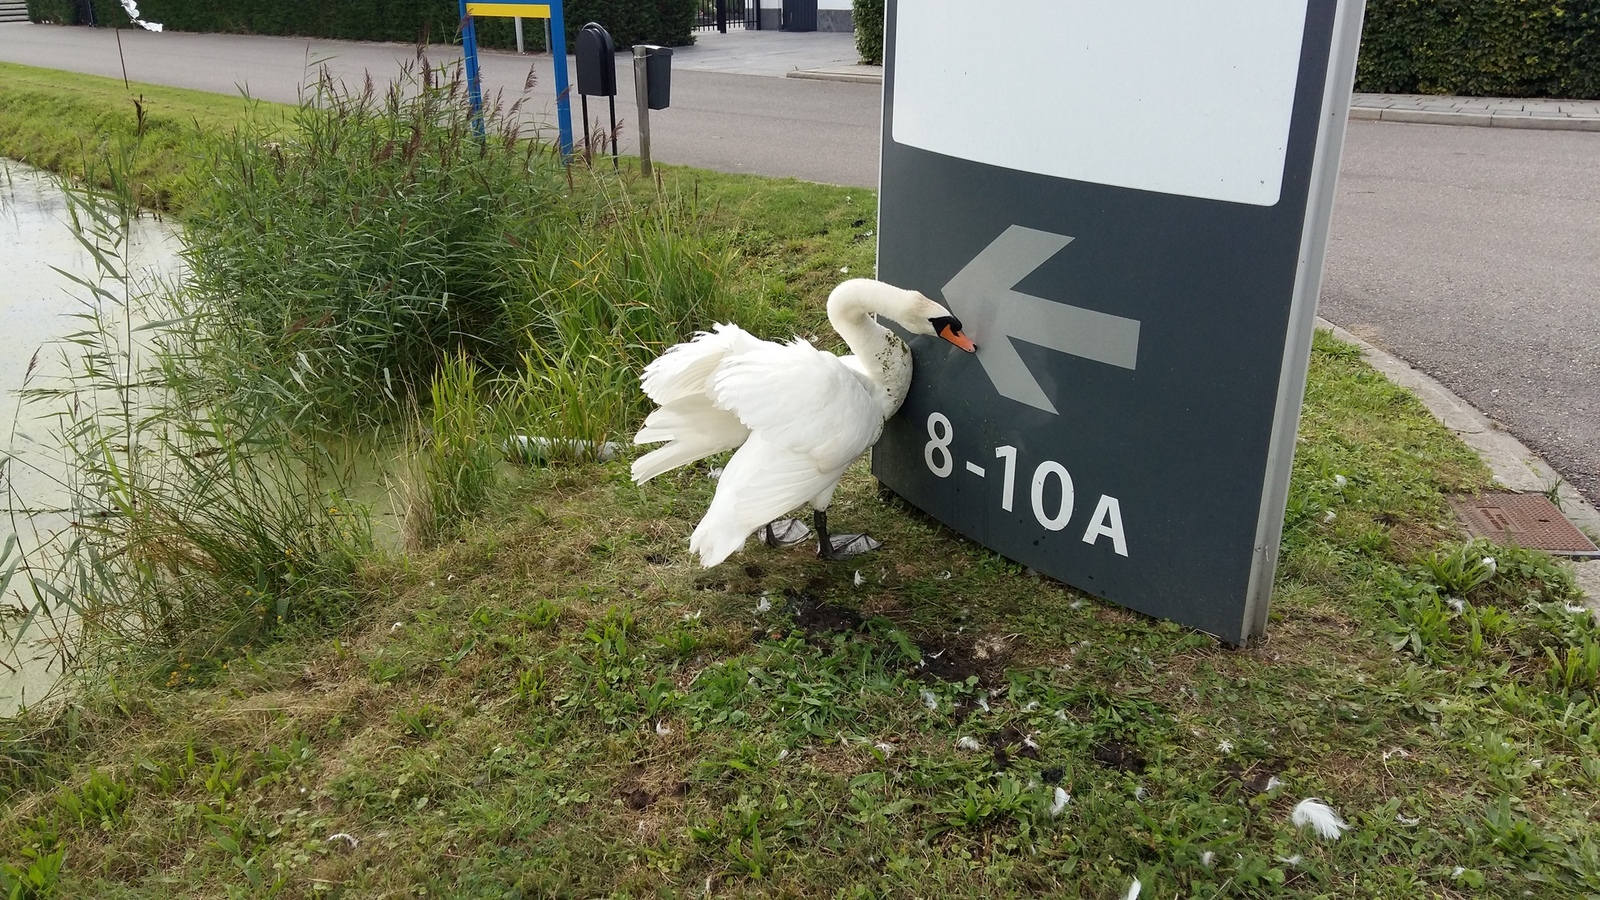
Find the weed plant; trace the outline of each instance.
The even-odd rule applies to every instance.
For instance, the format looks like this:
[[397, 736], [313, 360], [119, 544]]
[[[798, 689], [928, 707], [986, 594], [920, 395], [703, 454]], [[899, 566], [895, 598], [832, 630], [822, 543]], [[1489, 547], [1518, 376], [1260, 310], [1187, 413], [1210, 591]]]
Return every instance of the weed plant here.
[[428, 428], [419, 428], [413, 442], [421, 447], [413, 453], [420, 461], [420, 470], [406, 486], [404, 528], [407, 547], [428, 547], [451, 535], [458, 524], [481, 511], [497, 481], [500, 452], [491, 435], [486, 397], [479, 383], [479, 366], [462, 354], [446, 360], [432, 381]]

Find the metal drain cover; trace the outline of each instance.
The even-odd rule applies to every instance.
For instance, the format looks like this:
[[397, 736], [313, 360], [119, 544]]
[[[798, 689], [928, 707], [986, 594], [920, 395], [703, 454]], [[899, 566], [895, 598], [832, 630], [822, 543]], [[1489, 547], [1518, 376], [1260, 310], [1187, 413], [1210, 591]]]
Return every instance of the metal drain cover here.
[[1540, 549], [1555, 553], [1593, 554], [1598, 549], [1586, 536], [1567, 520], [1556, 506], [1543, 494], [1524, 494], [1504, 492], [1491, 492], [1476, 496], [1457, 495], [1451, 498], [1451, 502], [1463, 524], [1472, 535], [1493, 540], [1506, 545]]

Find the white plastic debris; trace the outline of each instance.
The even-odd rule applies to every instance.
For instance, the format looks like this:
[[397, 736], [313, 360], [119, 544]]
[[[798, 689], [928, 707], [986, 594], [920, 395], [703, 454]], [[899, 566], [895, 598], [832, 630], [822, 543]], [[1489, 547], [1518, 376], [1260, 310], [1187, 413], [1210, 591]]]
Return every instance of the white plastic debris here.
[[133, 23], [148, 31], [159, 32], [163, 30], [163, 24], [146, 21], [140, 18], [140, 12], [136, 0], [121, 0], [121, 5]]
[[349, 833], [340, 832], [328, 836], [325, 840], [330, 843], [343, 840], [349, 847], [353, 849], [359, 845], [360, 841]]
[[1054, 789], [1054, 797], [1049, 810], [1050, 817], [1058, 817], [1064, 810], [1070, 801], [1071, 797], [1069, 793], [1059, 786]]
[[572, 439], [553, 439], [545, 436], [513, 435], [501, 444], [501, 451], [511, 460], [527, 463], [546, 463], [554, 456], [564, 456], [575, 459], [608, 462], [623, 448], [620, 443], [607, 441], [597, 444], [592, 441]]
[[961, 736], [955, 744], [959, 749], [976, 752], [983, 749], [982, 745], [976, 738], [969, 736]]
[[1337, 840], [1348, 827], [1347, 823], [1329, 806], [1323, 803], [1317, 798], [1307, 798], [1296, 805], [1291, 814], [1291, 822], [1298, 827], [1312, 826], [1320, 837], [1329, 840]]

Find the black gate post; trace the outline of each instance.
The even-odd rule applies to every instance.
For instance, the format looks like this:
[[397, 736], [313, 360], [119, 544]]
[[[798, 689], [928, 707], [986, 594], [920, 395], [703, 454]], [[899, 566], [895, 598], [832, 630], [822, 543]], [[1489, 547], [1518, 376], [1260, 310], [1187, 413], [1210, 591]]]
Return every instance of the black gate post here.
[[715, 0], [716, 15], [717, 23], [717, 30], [721, 33], [727, 33], [727, 9], [726, 0]]

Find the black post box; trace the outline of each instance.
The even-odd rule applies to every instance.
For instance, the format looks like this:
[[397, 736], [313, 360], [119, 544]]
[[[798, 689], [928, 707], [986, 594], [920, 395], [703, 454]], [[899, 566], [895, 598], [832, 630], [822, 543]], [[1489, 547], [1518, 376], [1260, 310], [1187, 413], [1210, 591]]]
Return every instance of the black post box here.
[[615, 51], [612, 37], [604, 27], [593, 22], [584, 25], [577, 36], [575, 49], [577, 82], [577, 90], [580, 95], [599, 96], [614, 96], [617, 92], [615, 70]]
[[647, 45], [646, 64], [648, 109], [666, 109], [670, 103], [670, 85], [672, 48]]
[[815, 32], [818, 27], [818, 0], [782, 0], [781, 9], [782, 24], [780, 30], [794, 32]]

